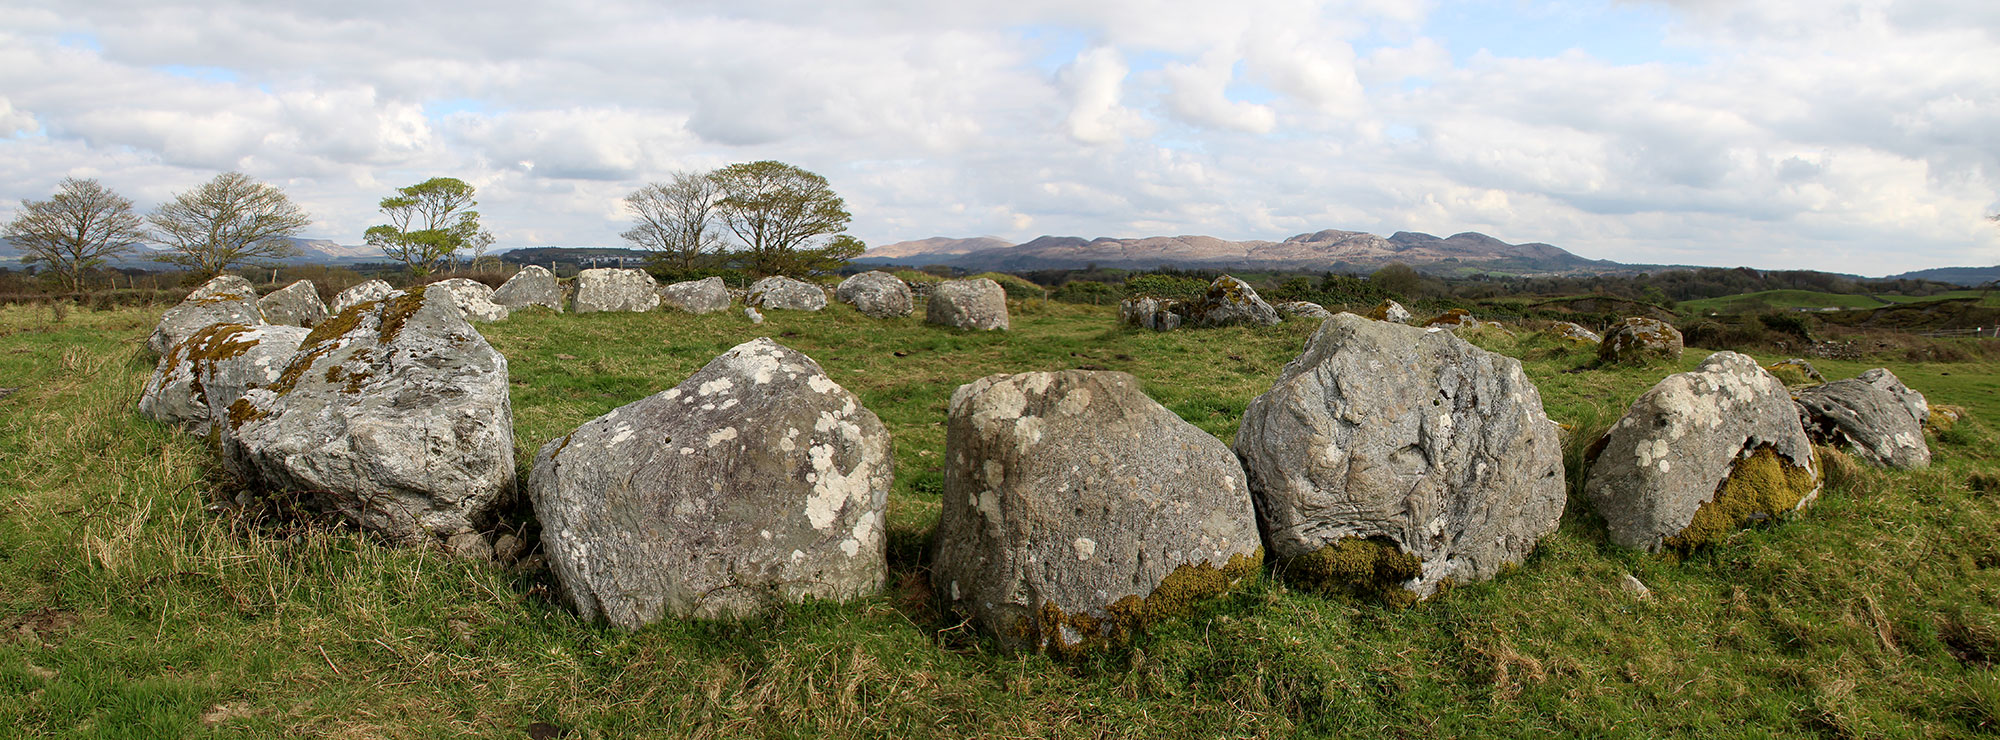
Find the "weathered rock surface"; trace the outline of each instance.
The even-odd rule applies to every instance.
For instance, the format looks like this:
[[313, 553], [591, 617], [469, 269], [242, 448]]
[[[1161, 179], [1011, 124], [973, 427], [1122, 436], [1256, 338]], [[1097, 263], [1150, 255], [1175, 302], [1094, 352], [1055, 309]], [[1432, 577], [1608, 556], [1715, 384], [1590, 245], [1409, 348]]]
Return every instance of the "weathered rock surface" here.
[[765, 316], [754, 307], [746, 307], [743, 314], [754, 324], [761, 325], [765, 320]]
[[1857, 456], [1879, 465], [1900, 468], [1920, 468], [1929, 466], [1930, 456], [1922, 425], [1929, 419], [1929, 405], [1921, 394], [1909, 389], [1889, 370], [1878, 368], [1867, 371], [1857, 378], [1832, 382], [1800, 390], [1796, 397], [1807, 432], [1814, 440], [1851, 449]]
[[1239, 463], [1225, 445], [1147, 397], [1128, 373], [1073, 370], [990, 376], [960, 387], [950, 400], [945, 488], [932, 568], [933, 588], [952, 606], [1011, 648], [1069, 652], [1120, 639], [1153, 620], [1169, 616], [1254, 574], [1262, 559], [1255, 515]]
[[541, 448], [528, 484], [548, 560], [566, 598], [583, 617], [633, 629], [668, 616], [731, 617], [753, 614], [775, 603], [850, 598], [879, 590], [885, 578], [884, 510], [893, 475], [889, 436], [878, 419], [808, 357], [765, 338], [737, 345], [677, 386], [607, 413]]
[[661, 288], [661, 299], [664, 304], [692, 314], [705, 314], [729, 310], [732, 304], [732, 296], [721, 277], [709, 277], [699, 280], [678, 282]]
[[1180, 301], [1150, 297], [1138, 297], [1123, 300], [1120, 304], [1121, 322], [1125, 325], [1160, 331], [1170, 331], [1176, 329], [1181, 325], [1182, 317], [1178, 312]]
[[1340, 313], [1323, 323], [1299, 357], [1286, 365], [1272, 389], [1249, 403], [1235, 443], [1257, 501], [1266, 542], [1292, 575], [1328, 588], [1383, 589], [1392, 601], [1429, 595], [1445, 579], [1462, 582], [1490, 579], [1505, 565], [1522, 561], [1538, 539], [1555, 529], [1565, 502], [1564, 471], [1556, 427], [1545, 414], [1539, 394], [1516, 360], [1475, 347], [1452, 334]]
[[1824, 377], [1809, 361], [1799, 358], [1792, 358], [1769, 365], [1765, 369], [1790, 386], [1798, 386], [1818, 384], [1826, 382]]
[[1606, 521], [1613, 543], [1656, 552], [1665, 546], [1686, 549], [1718, 541], [1742, 525], [1804, 507], [1820, 492], [1820, 471], [1810, 441], [1800, 423], [1799, 413], [1784, 385], [1748, 357], [1734, 352], [1717, 352], [1694, 371], [1671, 375], [1640, 396], [1595, 447], [1583, 490]]
[[350, 307], [371, 301], [383, 300], [401, 292], [396, 290], [387, 282], [377, 279], [372, 279], [347, 288], [337, 295], [329, 308], [329, 315], [337, 315]]
[[527, 265], [519, 270], [497, 289], [493, 293], [490, 299], [495, 303], [513, 310], [534, 306], [547, 307], [559, 313], [564, 309], [564, 292], [554, 274], [546, 268], [536, 265]]
[[1242, 281], [1229, 275], [1223, 275], [1214, 280], [1203, 298], [1185, 306], [1187, 322], [1193, 326], [1200, 327], [1234, 326], [1238, 325], [1265, 326], [1278, 324], [1282, 320], [1275, 309], [1260, 298], [1254, 288]]
[[137, 406], [140, 414], [199, 433], [207, 433], [213, 420], [226, 417], [227, 408], [252, 387], [275, 382], [308, 332], [306, 328], [282, 325], [247, 326], [239, 323], [210, 324], [170, 349], [161, 359], [143, 390]]
[[316, 285], [311, 280], [298, 280], [284, 288], [266, 295], [258, 300], [258, 306], [267, 323], [277, 325], [310, 328], [326, 318], [329, 314], [328, 308], [319, 295]]
[[1591, 330], [1573, 322], [1559, 321], [1552, 324], [1548, 331], [1552, 336], [1576, 345], [1596, 345], [1602, 343], [1602, 336]]
[[1004, 289], [996, 282], [988, 278], [942, 281], [934, 289], [927, 303], [926, 323], [968, 330], [1007, 330], [1011, 326]]
[[1638, 363], [1656, 360], [1678, 360], [1683, 352], [1683, 338], [1681, 332], [1667, 322], [1641, 317], [1628, 317], [1608, 331], [1599, 347], [1599, 361], [1614, 363]]
[[495, 290], [481, 283], [465, 278], [452, 278], [433, 283], [425, 287], [426, 298], [433, 291], [439, 291], [459, 309], [468, 321], [485, 322], [504, 320], [511, 314], [508, 308], [492, 301]]
[[1414, 317], [1407, 309], [1399, 303], [1391, 299], [1385, 299], [1367, 314], [1366, 318], [1381, 321], [1403, 324], [1410, 322]]
[[853, 306], [860, 312], [873, 318], [884, 319], [909, 316], [913, 311], [913, 295], [908, 285], [893, 275], [880, 271], [870, 271], [851, 276], [842, 281], [837, 287], [835, 293], [837, 300]]
[[827, 303], [825, 291], [816, 284], [781, 276], [769, 276], [752, 283], [744, 299], [746, 305], [758, 307], [764, 310], [787, 310], [818, 311], [824, 309]]
[[220, 275], [202, 284], [179, 304], [166, 310], [148, 339], [148, 346], [155, 354], [162, 355], [197, 331], [217, 323], [230, 323], [254, 326], [265, 324], [254, 288], [248, 280], [234, 275]]
[[625, 268], [594, 268], [581, 271], [578, 275], [574, 309], [575, 313], [606, 312], [641, 312], [653, 310], [661, 303], [657, 283], [645, 270]]
[[1306, 301], [1291, 301], [1274, 304], [1273, 308], [1285, 319], [1316, 319], [1323, 320], [1332, 316], [1332, 312], [1317, 303]]
[[1424, 327], [1440, 327], [1454, 329], [1465, 327], [1477, 327], [1481, 324], [1472, 313], [1465, 309], [1449, 309], [1425, 322]]
[[299, 505], [335, 514], [398, 543], [441, 542], [461, 533], [482, 529], [512, 493], [515, 470], [507, 364], [438, 289], [424, 296], [404, 295], [358, 305], [326, 320], [308, 334], [276, 382], [252, 389], [230, 406], [223, 440], [229, 465], [254, 487], [274, 496], [296, 497]]

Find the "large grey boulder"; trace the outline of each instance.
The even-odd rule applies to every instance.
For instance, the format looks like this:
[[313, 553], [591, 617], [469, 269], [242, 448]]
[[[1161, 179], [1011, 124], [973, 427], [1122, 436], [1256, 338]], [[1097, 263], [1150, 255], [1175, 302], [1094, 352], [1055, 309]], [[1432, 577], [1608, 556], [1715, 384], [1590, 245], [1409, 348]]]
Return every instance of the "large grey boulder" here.
[[1393, 323], [1406, 324], [1415, 318], [1413, 314], [1403, 305], [1392, 299], [1385, 299], [1365, 316], [1373, 320], [1388, 321]]
[[351, 307], [372, 301], [379, 301], [400, 293], [387, 282], [377, 279], [372, 279], [347, 288], [338, 294], [329, 308], [329, 315], [336, 315]]
[[1679, 360], [1683, 352], [1684, 344], [1681, 332], [1666, 322], [1644, 317], [1629, 317], [1609, 329], [1599, 345], [1599, 361], [1609, 363], [1640, 363], [1658, 360]]
[[837, 300], [853, 306], [860, 312], [873, 318], [884, 319], [909, 316], [913, 311], [914, 302], [910, 287], [896, 276], [880, 271], [869, 271], [848, 277], [837, 286], [835, 293]]
[[1189, 324], [1199, 327], [1232, 326], [1238, 325], [1265, 326], [1278, 324], [1282, 320], [1277, 311], [1259, 297], [1256, 291], [1245, 282], [1225, 274], [1214, 280], [1203, 298], [1184, 307]]
[[1329, 318], [1334, 314], [1320, 304], [1308, 301], [1289, 301], [1274, 304], [1273, 308], [1285, 319], [1308, 319], [1323, 320]]
[[1655, 551], [1668, 547], [1688, 549], [1719, 541], [1742, 525], [1805, 507], [1820, 491], [1820, 468], [1791, 397], [1783, 384], [1746, 355], [1722, 351], [1709, 356], [1696, 370], [1668, 376], [1639, 397], [1595, 446], [1583, 490], [1606, 521], [1611, 540], [1618, 545]]
[[528, 483], [547, 558], [565, 597], [583, 617], [633, 629], [668, 616], [733, 617], [752, 615], [776, 603], [849, 598], [877, 591], [886, 579], [884, 511], [892, 479], [891, 440], [878, 418], [806, 356], [762, 337], [736, 346], [675, 387], [610, 412], [541, 447]]
[[689, 313], [704, 314], [729, 310], [733, 298], [721, 277], [709, 277], [701, 280], [679, 282], [661, 288], [661, 297], [664, 304]]
[[781, 276], [769, 276], [752, 283], [743, 299], [747, 306], [759, 307], [764, 310], [787, 310], [818, 311], [824, 309], [827, 303], [825, 291], [816, 284]]
[[1483, 581], [1525, 558], [1538, 539], [1555, 530], [1565, 503], [1564, 469], [1555, 425], [1545, 415], [1539, 394], [1514, 359], [1477, 348], [1447, 331], [1422, 329], [1343, 313], [1326, 320], [1299, 356], [1284, 367], [1272, 389], [1249, 403], [1234, 443], [1255, 495], [1267, 544], [1292, 578], [1330, 590], [1379, 591], [1393, 603], [1427, 596], [1446, 580]]
[[1183, 319], [1179, 312], [1182, 304], [1177, 300], [1152, 297], [1130, 297], [1122, 301], [1119, 307], [1122, 324], [1157, 331], [1169, 331], [1179, 328]]
[[574, 310], [578, 314], [596, 312], [641, 312], [653, 310], [660, 302], [657, 282], [645, 270], [626, 268], [594, 268], [581, 271], [578, 276]]
[[492, 293], [490, 301], [516, 311], [531, 306], [546, 307], [559, 313], [563, 311], [564, 292], [552, 271], [537, 265], [526, 265], [518, 271]]
[[166, 310], [148, 339], [148, 348], [158, 355], [164, 355], [173, 347], [198, 331], [216, 323], [230, 323], [254, 326], [265, 324], [254, 288], [248, 280], [234, 275], [220, 275], [199, 286], [177, 305]]
[[320, 297], [316, 286], [311, 280], [298, 280], [284, 288], [261, 297], [258, 301], [259, 308], [267, 323], [278, 325], [311, 328], [329, 315], [328, 307]]
[[1906, 387], [1888, 369], [1876, 368], [1865, 372], [1858, 377], [1819, 385], [1799, 391], [1796, 398], [1809, 436], [1826, 443], [1849, 448], [1862, 459], [1881, 465], [1899, 468], [1920, 468], [1929, 466], [1930, 454], [1922, 427], [1929, 416], [1929, 405], [1922, 395]]
[[160, 360], [144, 388], [137, 405], [140, 414], [202, 434], [210, 430], [212, 420], [225, 417], [228, 407], [253, 387], [275, 382], [309, 330], [296, 326], [222, 323], [209, 325], [171, 348]]
[[468, 321], [485, 322], [504, 320], [511, 314], [509, 308], [492, 301], [495, 290], [484, 284], [465, 278], [452, 278], [433, 283], [425, 287], [425, 296], [429, 296], [432, 291], [439, 291], [459, 309]]
[[960, 387], [951, 398], [946, 448], [946, 478], [932, 568], [932, 587], [952, 606], [1011, 648], [1068, 653], [1123, 638], [1156, 619], [1171, 616], [1254, 575], [1263, 561], [1256, 520], [1240, 466], [1225, 444], [1183, 420], [1142, 393], [1135, 378], [1122, 372], [1069, 371], [990, 376]]
[[307, 508], [333, 513], [397, 543], [443, 541], [484, 528], [512, 493], [515, 473], [507, 363], [465, 319], [441, 289], [423, 296], [403, 295], [355, 306], [320, 324], [307, 336], [276, 382], [252, 389], [230, 406], [223, 437], [228, 464], [254, 488], [273, 496], [292, 497]]
[[936, 285], [926, 305], [925, 323], [975, 331], [1009, 330], [1010, 322], [1004, 289], [989, 277], [943, 281]]

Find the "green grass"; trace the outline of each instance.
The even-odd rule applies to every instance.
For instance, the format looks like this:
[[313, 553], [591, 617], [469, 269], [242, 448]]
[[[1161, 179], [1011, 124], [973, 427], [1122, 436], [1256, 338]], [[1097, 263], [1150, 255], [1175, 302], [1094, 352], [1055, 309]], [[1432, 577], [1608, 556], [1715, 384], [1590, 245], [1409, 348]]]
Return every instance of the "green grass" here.
[[1678, 302], [1677, 308], [1683, 315], [1702, 316], [1713, 314], [1729, 314], [1768, 309], [1789, 309], [1796, 308], [1813, 309], [1830, 307], [1843, 308], [1874, 308], [1890, 304], [1889, 300], [1866, 295], [1839, 294], [1790, 289], [1781, 289]]
[[[1003, 654], [930, 611], [919, 554], [937, 518], [945, 404], [954, 387], [989, 373], [1091, 366], [1132, 372], [1158, 401], [1227, 441], [1245, 404], [1301, 349], [1312, 325], [1153, 334], [1117, 329], [1114, 309], [1030, 301], [1016, 304], [1011, 333], [969, 334], [864, 318], [842, 304], [817, 314], [770, 311], [758, 327], [738, 315], [524, 313], [481, 329], [510, 359], [521, 465], [546, 441], [607, 410], [673, 385], [729, 346], [766, 334], [813, 357], [881, 417], [894, 436], [898, 478], [891, 499], [891, 588], [854, 604], [801, 604], [743, 623], [672, 621], [629, 633], [578, 622], [551, 597], [547, 581], [307, 525], [260, 525], [204, 510], [222, 484], [205, 443], [136, 417], [131, 410], [151, 366], [142, 342], [158, 313], [0, 308], [0, 386], [21, 388], [0, 400], [0, 725], [23, 737], [523, 737], [528, 724], [545, 721], [585, 737], [1213, 737], [1220, 736], [1511, 737], [1953, 737], [1991, 733], [2000, 717], [2000, 494], [1991, 489], [2000, 369], [1988, 364], [1889, 365], [1935, 402], [1970, 406], [1974, 421], [1933, 444], [1938, 463], [1927, 472], [1851, 474], [1802, 516], [1748, 532], [1682, 560], [1613, 548], [1579, 499], [1525, 565], [1493, 582], [1458, 586], [1409, 611], [1300, 593], [1268, 580], [1122, 648], [1075, 664]], [[1570, 425], [1571, 476], [1584, 440], [1614, 421], [1637, 394], [1675, 366], [1575, 372], [1590, 356], [1531, 336], [1483, 332], [1478, 342], [1523, 358], [1554, 420]], [[1647, 601], [1619, 589], [1628, 572], [1653, 589]], [[1844, 377], [1871, 365], [1827, 362], [1828, 377]]]

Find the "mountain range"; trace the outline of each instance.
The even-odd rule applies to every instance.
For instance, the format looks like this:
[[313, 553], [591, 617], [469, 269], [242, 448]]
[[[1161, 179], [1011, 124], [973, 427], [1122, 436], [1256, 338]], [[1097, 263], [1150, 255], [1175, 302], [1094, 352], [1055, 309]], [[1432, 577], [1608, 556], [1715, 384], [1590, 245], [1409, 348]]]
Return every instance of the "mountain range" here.
[[1396, 261], [1418, 267], [1453, 266], [1519, 272], [1581, 273], [1624, 272], [1654, 268], [1587, 259], [1546, 243], [1511, 244], [1474, 231], [1442, 237], [1416, 232], [1397, 232], [1385, 238], [1370, 233], [1330, 229], [1296, 235], [1280, 241], [1250, 240], [1236, 241], [1200, 235], [1132, 238], [1045, 236], [1015, 245], [993, 236], [958, 239], [940, 237], [895, 243], [868, 250], [856, 262], [877, 264], [944, 265], [972, 271], [998, 270], [1009, 271], [1082, 268], [1088, 266], [1146, 269], [1158, 267], [1332, 271], [1373, 269]]

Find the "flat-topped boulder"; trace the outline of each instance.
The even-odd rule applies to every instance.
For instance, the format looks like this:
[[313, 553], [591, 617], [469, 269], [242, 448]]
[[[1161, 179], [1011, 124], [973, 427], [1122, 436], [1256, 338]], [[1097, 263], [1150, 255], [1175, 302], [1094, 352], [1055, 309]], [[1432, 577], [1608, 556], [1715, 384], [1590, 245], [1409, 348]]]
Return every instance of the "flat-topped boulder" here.
[[310, 328], [329, 315], [328, 307], [320, 297], [317, 287], [311, 280], [298, 280], [284, 288], [265, 295], [258, 300], [259, 309], [268, 324]]
[[466, 320], [442, 289], [420, 296], [406, 294], [354, 306], [320, 324], [307, 335], [276, 381], [251, 389], [229, 407], [223, 438], [227, 462], [254, 490], [336, 516], [397, 543], [442, 542], [483, 529], [512, 494], [515, 474], [507, 363]]
[[1468, 310], [1459, 308], [1452, 308], [1424, 322], [1425, 327], [1438, 327], [1450, 329], [1467, 328], [1473, 328], [1481, 326], [1481, 322]]
[[891, 439], [878, 418], [806, 356], [762, 337], [736, 346], [675, 387], [612, 411], [541, 447], [528, 483], [547, 558], [564, 598], [585, 618], [631, 629], [671, 616], [740, 617], [808, 598], [842, 600], [876, 592], [886, 578], [884, 511], [892, 480]]
[[1415, 318], [1410, 311], [1397, 301], [1390, 299], [1385, 299], [1366, 314], [1366, 318], [1376, 320], [1402, 324], [1406, 324]]
[[1124, 325], [1159, 331], [1169, 331], [1179, 328], [1183, 320], [1179, 312], [1180, 302], [1175, 300], [1152, 297], [1136, 297], [1123, 300], [1119, 306], [1121, 321]]
[[372, 279], [350, 287], [340, 292], [329, 307], [329, 315], [339, 314], [349, 308], [366, 302], [382, 300], [402, 292], [392, 287], [389, 283], [379, 279]]
[[769, 276], [752, 283], [744, 298], [744, 304], [766, 310], [784, 310], [817, 311], [824, 309], [827, 303], [825, 291], [817, 284], [782, 276]]
[[912, 315], [914, 303], [912, 292], [905, 282], [893, 275], [880, 271], [869, 271], [848, 277], [837, 286], [835, 293], [837, 300], [853, 306], [864, 315], [880, 319], [897, 318]]
[[1323, 320], [1332, 316], [1332, 312], [1317, 303], [1306, 301], [1288, 301], [1274, 304], [1273, 308], [1285, 319], [1308, 319]]
[[574, 304], [574, 313], [611, 312], [643, 312], [652, 310], [660, 305], [657, 282], [644, 270], [628, 268], [594, 268], [581, 271], [576, 280], [577, 289]]
[[485, 284], [466, 278], [451, 278], [427, 285], [424, 290], [427, 297], [433, 291], [441, 291], [470, 322], [486, 322], [505, 320], [510, 314], [508, 307], [495, 303], [492, 299], [496, 291]]
[[1851, 379], [1836, 381], [1800, 390], [1796, 396], [1808, 434], [1817, 441], [1851, 450], [1858, 457], [1879, 465], [1900, 468], [1922, 468], [1928, 466], [1931, 456], [1922, 426], [1930, 419], [1929, 405], [1921, 394], [1909, 389], [1889, 370], [1877, 367]]
[[1224, 274], [1214, 280], [1202, 298], [1184, 305], [1184, 313], [1188, 324], [1199, 327], [1238, 326], [1266, 326], [1279, 324], [1282, 320], [1276, 310], [1260, 298], [1255, 289], [1242, 280]]
[[148, 339], [147, 346], [157, 355], [162, 355], [190, 336], [212, 324], [227, 323], [256, 326], [265, 324], [254, 288], [248, 280], [234, 275], [220, 275], [199, 286], [178, 304], [166, 310]]
[[660, 288], [662, 304], [693, 314], [704, 314], [725, 311], [732, 306], [732, 296], [722, 278], [713, 276], [704, 279], [674, 283]]
[[1004, 289], [996, 282], [988, 278], [941, 281], [935, 286], [927, 302], [925, 323], [966, 330], [984, 331], [1009, 329], [1010, 322]]
[[1288, 579], [1315, 589], [1380, 595], [1397, 604], [1430, 595], [1441, 583], [1486, 580], [1525, 558], [1537, 540], [1555, 530], [1565, 503], [1564, 471], [1556, 427], [1545, 414], [1539, 394], [1516, 360], [1473, 346], [1449, 331], [1434, 331], [1342, 313], [1325, 321], [1298, 358], [1285, 365], [1272, 389], [1249, 403], [1234, 443], [1256, 499], [1266, 543]]
[[1255, 515], [1240, 466], [1228, 447], [1144, 395], [1136, 379], [1126, 373], [1075, 370], [990, 376], [960, 387], [950, 400], [943, 507], [934, 546], [932, 586], [945, 602], [1011, 649], [1070, 653], [1123, 639], [1154, 621], [1176, 615], [1255, 576], [1263, 561]]
[[541, 306], [561, 313], [564, 308], [564, 291], [554, 274], [546, 268], [536, 265], [528, 265], [523, 267], [493, 292], [489, 300], [511, 310], [517, 310], [533, 306]]
[[1598, 360], [1607, 363], [1637, 363], [1679, 360], [1683, 352], [1683, 337], [1680, 331], [1666, 322], [1644, 317], [1629, 317], [1608, 330], [1599, 347]]
[[208, 325], [164, 353], [144, 388], [137, 405], [140, 414], [201, 434], [209, 432], [213, 420], [226, 417], [228, 407], [253, 387], [275, 382], [309, 331], [305, 328], [285, 325], [251, 325], [224, 323]]
[[1551, 325], [1547, 331], [1549, 335], [1575, 346], [1596, 345], [1602, 343], [1602, 336], [1579, 324], [1565, 321], [1558, 321]]
[[1696, 370], [1669, 376], [1640, 396], [1604, 437], [1594, 444], [1583, 491], [1606, 521], [1612, 543], [1656, 552], [1664, 548], [1690, 549], [1720, 541], [1742, 526], [1803, 508], [1820, 493], [1820, 468], [1789, 391], [1751, 358], [1731, 351], [1710, 355]]

